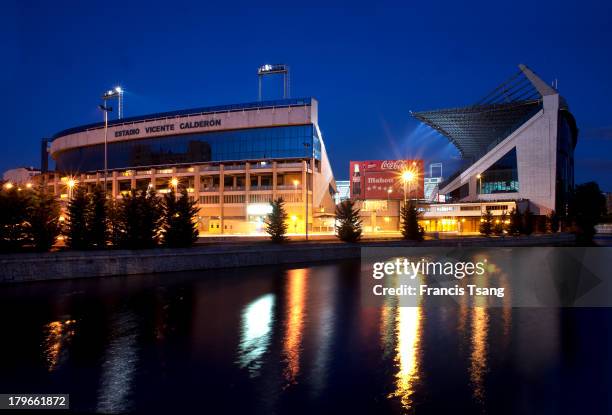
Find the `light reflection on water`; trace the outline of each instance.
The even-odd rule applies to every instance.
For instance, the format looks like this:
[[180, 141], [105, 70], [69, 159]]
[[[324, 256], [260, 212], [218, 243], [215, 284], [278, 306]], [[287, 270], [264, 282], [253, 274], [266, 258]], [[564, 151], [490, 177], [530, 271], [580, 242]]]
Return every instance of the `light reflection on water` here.
[[43, 346], [43, 351], [49, 372], [56, 370], [66, 358], [67, 351], [66, 350], [75, 332], [74, 328], [75, 320], [65, 319], [67, 320], [58, 320], [47, 323], [43, 329], [45, 334]]
[[102, 371], [98, 393], [97, 411], [103, 413], [125, 413], [130, 409], [131, 405], [129, 398], [133, 388], [133, 380], [139, 356], [139, 348], [137, 342], [137, 323], [136, 318], [132, 313], [123, 312], [116, 315], [113, 320], [111, 334], [102, 365]]
[[241, 338], [238, 353], [238, 365], [242, 368], [248, 368], [251, 377], [256, 377], [259, 373], [262, 363], [262, 358], [270, 345], [273, 320], [273, 313], [275, 302], [275, 296], [272, 294], [267, 294], [258, 298], [246, 306], [242, 314], [241, 331]]
[[[527, 412], [534, 398], [549, 402], [559, 399], [562, 370], [567, 321], [557, 309], [512, 309], [507, 299], [503, 308], [474, 307], [472, 300], [461, 296], [453, 306], [440, 308], [426, 300], [417, 307], [398, 307], [397, 297], [386, 297], [384, 307], [374, 308], [360, 303], [360, 282], [356, 280], [356, 265], [345, 266], [335, 265], [296, 269], [264, 268], [238, 278], [217, 271], [212, 278], [202, 273], [180, 279], [173, 275], [152, 279], [153, 283], [146, 285], [147, 278], [132, 278], [136, 287], [107, 285], [111, 279], [54, 284], [55, 290], [32, 288], [7, 307], [7, 291], [0, 292], [0, 315], [20, 314], [29, 324], [8, 325], [10, 333], [0, 344], [0, 387], [7, 391], [9, 386], [25, 390], [33, 378], [40, 376], [40, 391], [62, 390], [71, 393], [71, 404], [85, 412], [95, 410], [106, 413], [186, 413], [202, 401], [234, 413], [450, 413], [445, 403], [455, 405], [458, 413]], [[584, 367], [597, 376], [597, 368], [582, 363], [579, 345], [572, 345], [572, 370]], [[542, 379], [539, 388], [508, 390], [507, 385]], [[123, 309], [117, 313], [107, 306], [109, 294]], [[164, 315], [163, 343], [159, 334], [160, 309]], [[591, 342], [588, 348], [605, 347], [607, 339], [599, 337], [601, 343]], [[498, 283], [506, 287], [510, 282], [502, 277]], [[575, 316], [574, 326], [585, 324]], [[182, 410], [174, 410], [177, 402], [183, 404]], [[82, 301], [83, 293], [88, 293], [87, 301]], [[36, 308], [44, 300], [47, 306]], [[92, 391], [89, 398], [82, 391]]]
[[285, 334], [283, 342], [283, 354], [286, 365], [284, 373], [288, 386], [295, 383], [296, 379], [300, 370], [300, 365], [301, 343], [302, 339], [305, 314], [305, 298], [307, 294], [307, 275], [308, 271], [305, 269], [288, 270], [286, 294], [288, 301], [285, 320]]

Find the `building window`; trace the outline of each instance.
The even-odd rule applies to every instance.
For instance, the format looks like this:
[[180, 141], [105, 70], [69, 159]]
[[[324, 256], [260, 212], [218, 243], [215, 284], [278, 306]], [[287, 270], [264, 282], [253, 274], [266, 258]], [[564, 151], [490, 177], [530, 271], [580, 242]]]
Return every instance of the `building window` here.
[[519, 187], [517, 161], [516, 148], [512, 149], [490, 167], [482, 173], [477, 183], [477, 189], [479, 194], [511, 193], [519, 191]]

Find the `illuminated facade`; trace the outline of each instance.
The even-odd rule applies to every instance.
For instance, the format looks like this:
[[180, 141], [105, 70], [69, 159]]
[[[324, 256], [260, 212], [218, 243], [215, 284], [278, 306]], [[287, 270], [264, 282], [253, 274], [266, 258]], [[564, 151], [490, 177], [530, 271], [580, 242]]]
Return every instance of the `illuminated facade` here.
[[578, 128], [566, 102], [557, 90], [543, 81], [525, 65], [519, 65], [519, 72], [498, 87], [474, 106], [413, 113], [413, 116], [438, 131], [457, 147], [466, 163], [464, 167], [439, 185], [440, 194], [445, 195], [447, 201], [460, 202], [526, 201], [532, 212], [537, 215], [547, 215], [553, 210], [563, 215], [567, 210], [569, 196], [574, 186], [574, 150], [577, 143]]
[[[187, 188], [190, 195], [199, 205], [198, 227], [201, 234], [248, 234], [263, 232], [263, 219], [270, 210], [270, 202], [280, 196], [285, 200], [290, 222], [288, 232], [304, 233], [307, 222], [309, 231], [330, 229], [329, 216], [334, 206], [335, 182], [318, 123], [318, 103], [313, 97], [211, 107], [126, 118], [109, 122], [107, 137], [107, 192], [119, 199], [131, 190], [152, 188], [159, 193], [169, 192], [174, 183]], [[47, 184], [61, 199], [67, 199], [69, 179], [89, 189], [104, 183], [105, 129], [102, 123], [64, 130], [53, 137], [49, 152], [56, 163], [56, 172], [48, 174]]]

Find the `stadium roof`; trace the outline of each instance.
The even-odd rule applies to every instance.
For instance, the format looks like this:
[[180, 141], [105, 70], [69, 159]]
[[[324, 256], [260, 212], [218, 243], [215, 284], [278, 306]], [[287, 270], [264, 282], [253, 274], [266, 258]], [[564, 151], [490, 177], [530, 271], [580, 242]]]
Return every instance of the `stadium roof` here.
[[464, 158], [474, 161], [479, 158], [530, 118], [542, 108], [542, 97], [546, 95], [558, 94], [556, 90], [548, 85], [524, 65], [519, 65], [519, 72], [508, 79], [475, 104], [467, 107], [418, 112], [411, 113], [414, 117], [433, 128], [445, 136], [457, 147]]
[[[137, 122], [148, 121], [185, 116], [220, 113], [234, 112], [257, 109], [289, 107], [311, 105], [313, 97], [296, 98], [277, 100], [261, 101], [245, 103], [204, 107], [143, 115], [113, 120], [109, 120], [108, 127], [112, 126]], [[76, 133], [92, 129], [96, 129], [104, 127], [104, 123], [100, 122], [71, 128], [61, 131], [52, 136], [51, 140], [70, 134]]]

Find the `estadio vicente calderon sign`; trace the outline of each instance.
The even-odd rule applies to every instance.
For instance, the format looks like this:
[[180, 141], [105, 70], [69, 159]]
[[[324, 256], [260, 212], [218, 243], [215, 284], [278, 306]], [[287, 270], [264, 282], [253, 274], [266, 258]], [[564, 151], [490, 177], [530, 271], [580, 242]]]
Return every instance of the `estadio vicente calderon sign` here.
[[405, 185], [407, 199], [422, 199], [424, 196], [424, 165], [423, 160], [372, 160], [370, 161], [350, 161], [350, 194], [352, 199], [385, 199], [400, 200], [404, 198], [404, 181], [401, 176], [404, 172], [408, 171], [411, 179]]

